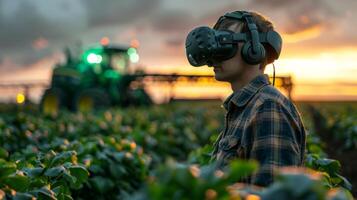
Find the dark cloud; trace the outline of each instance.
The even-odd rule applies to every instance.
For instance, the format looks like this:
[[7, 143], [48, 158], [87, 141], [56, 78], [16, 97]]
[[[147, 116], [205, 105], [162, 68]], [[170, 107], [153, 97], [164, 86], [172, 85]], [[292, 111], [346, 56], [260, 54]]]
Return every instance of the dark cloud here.
[[316, 0], [312, 1], [308, 0], [301, 0], [297, 1], [289, 0], [274, 0], [270, 1], [254, 0], [249, 3], [249, 5], [253, 10], [257, 10], [272, 19], [278, 31], [284, 34], [293, 34], [315, 28], [321, 32], [310, 38], [301, 40], [295, 43], [288, 44], [289, 48], [296, 49], [296, 48], [303, 49], [307, 47], [316, 49], [316, 52], [325, 50], [328, 51], [332, 48], [351, 47], [357, 45], [357, 37], [355, 33], [357, 25], [355, 9], [357, 5], [357, 1], [353, 0]]
[[[148, 14], [157, 7], [159, 0], [132, 0], [128, 1], [105, 0], [101, 1], [93, 0], [57, 0], [53, 1], [41, 0], [34, 1], [26, 0], [20, 0], [12, 1], [0, 0], [0, 44], [1, 48], [0, 57], [5, 55], [18, 64], [24, 65], [33, 63], [45, 54], [35, 49], [33, 43], [40, 38], [45, 39], [48, 43], [49, 48], [46, 48], [46, 55], [51, 54], [52, 49], [57, 49], [70, 44], [74, 41], [83, 39], [87, 30], [104, 25], [116, 26], [129, 23]], [[21, 54], [21, 56], [16, 55]]]
[[[72, 12], [65, 7], [58, 7], [55, 14], [50, 12], [55, 8], [48, 9], [48, 12], [39, 9], [39, 7], [29, 1], [21, 1], [13, 10], [12, 12], [7, 14], [3, 13], [1, 14], [0, 23], [1, 27], [7, 27], [0, 29], [0, 45], [6, 48], [15, 48], [22, 47], [26, 48], [31, 46], [33, 41], [41, 37], [51, 40], [75, 37], [77, 33], [80, 33], [86, 25], [84, 19], [78, 19], [74, 15], [72, 21], [70, 16], [64, 16], [65, 12], [73, 13], [77, 11], [72, 9]], [[58, 4], [52, 4], [52, 6], [58, 6]], [[4, 4], [5, 0], [1, 2]], [[3, 9], [7, 9], [4, 6]], [[80, 16], [84, 18], [84, 15]]]
[[[14, 10], [13, 16], [8, 17], [4, 16], [0, 16], [0, 27], [4, 27], [0, 29], [0, 45], [4, 48], [16, 48], [20, 46], [24, 47], [25, 46], [30, 46], [32, 40], [41, 35], [49, 34], [44, 30], [48, 29], [49, 24], [43, 22], [43, 17], [38, 14], [35, 10], [35, 7], [28, 2], [23, 2], [18, 9]], [[29, 11], [35, 11], [31, 14], [29, 14]]]
[[158, 7], [160, 0], [100, 0], [102, 1], [94, 0], [82, 0], [83, 4], [87, 8], [89, 20], [91, 26], [98, 26], [114, 24], [126, 24], [131, 22], [139, 18], [142, 18], [148, 15], [154, 10]]
[[186, 31], [191, 28], [195, 21], [195, 20], [191, 14], [183, 11], [175, 11], [171, 12], [165, 12], [155, 16], [152, 23], [153, 23], [153, 29], [159, 32], [163, 32], [162, 31], [170, 33], [173, 32], [179, 32]]
[[186, 38], [187, 34], [197, 23], [198, 19], [193, 17], [191, 13], [183, 11], [167, 11], [165, 12], [159, 13], [153, 16], [153, 18], [150, 27], [154, 34], [156, 34], [160, 39], [162, 41], [161, 48], [162, 51], [171, 55], [174, 54], [178, 54], [178, 52], [183, 51], [184, 47], [184, 42]]
[[[62, 41], [67, 41], [76, 38], [83, 31], [86, 26], [84, 13], [76, 9], [81, 6], [72, 3], [68, 7], [69, 1], [63, 0], [50, 3], [46, 5], [48, 7], [40, 7], [40, 3], [45, 3], [38, 0], [36, 3], [27, 0], [14, 2], [0, 0], [1, 5], [0, 10], [0, 27], [5, 27], [0, 29], [0, 45], [2, 48], [0, 56], [5, 56], [17, 65], [23, 65], [25, 66], [33, 63], [44, 57], [51, 55], [56, 45]], [[46, 45], [41, 49], [38, 48], [33, 44], [41, 38], [46, 41]], [[75, 13], [75, 16], [69, 16], [65, 14], [70, 14]]]
[[273, 0], [269, 1], [261, 0], [251, 0], [250, 5], [260, 9], [272, 16], [279, 15], [278, 21], [280, 21], [282, 25], [281, 28], [284, 32], [290, 34], [306, 30], [312, 28], [316, 26], [328, 26], [332, 27], [337, 24], [335, 22], [341, 19], [343, 15], [339, 10], [335, 8], [333, 4], [329, 3], [329, 1], [316, 0], [312, 1], [308, 0], [301, 0], [297, 1], [293, 0]]

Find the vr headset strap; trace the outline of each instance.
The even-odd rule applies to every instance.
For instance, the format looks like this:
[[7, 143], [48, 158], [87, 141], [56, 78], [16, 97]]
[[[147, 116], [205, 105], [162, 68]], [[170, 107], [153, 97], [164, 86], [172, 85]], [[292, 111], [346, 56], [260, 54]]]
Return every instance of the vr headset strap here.
[[[235, 34], [227, 35], [223, 35], [219, 36], [219, 42], [222, 44], [230, 44], [240, 42], [246, 42], [250, 39], [250, 35], [246, 33], [233, 33]], [[267, 33], [259, 33], [259, 41], [263, 43], [269, 43], [267, 37]]]

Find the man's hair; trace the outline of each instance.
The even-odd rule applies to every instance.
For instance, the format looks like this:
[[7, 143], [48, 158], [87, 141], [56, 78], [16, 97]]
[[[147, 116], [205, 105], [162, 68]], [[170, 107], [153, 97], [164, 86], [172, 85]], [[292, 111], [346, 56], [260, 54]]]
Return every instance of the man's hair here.
[[[219, 25], [218, 23], [217, 29], [227, 29], [233, 25], [235, 25], [234, 29], [236, 33], [240, 32], [244, 33], [249, 32], [246, 21], [244, 20], [241, 21], [236, 19], [229, 18], [225, 18]], [[262, 15], [256, 12], [250, 12], [253, 21], [256, 25], [258, 29], [259, 32], [267, 32], [274, 29], [272, 22]], [[273, 49], [269, 45], [263, 44], [264, 47], [266, 51], [266, 55], [262, 62], [261, 63], [259, 68], [263, 71], [265, 70], [266, 65], [273, 62], [274, 61], [273, 54]]]

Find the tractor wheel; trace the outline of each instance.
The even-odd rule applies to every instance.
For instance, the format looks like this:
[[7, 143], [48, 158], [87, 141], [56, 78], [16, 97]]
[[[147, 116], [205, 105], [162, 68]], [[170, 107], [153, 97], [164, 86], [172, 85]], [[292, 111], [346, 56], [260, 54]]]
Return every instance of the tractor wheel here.
[[49, 115], [55, 116], [58, 115], [60, 109], [65, 107], [65, 103], [66, 99], [65, 94], [63, 90], [59, 88], [52, 88], [45, 90], [41, 100], [40, 107], [41, 110], [44, 114]]
[[153, 104], [152, 100], [148, 94], [144, 89], [140, 88], [132, 91], [131, 95], [133, 99], [133, 102], [131, 102], [135, 105], [142, 106], [146, 106], [151, 105]]
[[86, 89], [79, 93], [75, 100], [75, 110], [82, 112], [88, 112], [100, 109], [107, 108], [110, 106], [110, 100], [108, 94], [104, 90], [100, 89]]

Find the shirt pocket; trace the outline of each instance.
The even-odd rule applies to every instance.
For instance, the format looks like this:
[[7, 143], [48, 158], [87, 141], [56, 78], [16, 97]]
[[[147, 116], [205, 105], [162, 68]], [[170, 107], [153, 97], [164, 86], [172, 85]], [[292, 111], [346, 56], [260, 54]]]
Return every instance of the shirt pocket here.
[[219, 146], [219, 151], [222, 151], [223, 154], [226, 154], [230, 156], [228, 157], [235, 157], [243, 159], [246, 158], [246, 152], [245, 148], [241, 145], [241, 138], [236, 136], [231, 135], [223, 138], [219, 141], [218, 148]]
[[240, 142], [240, 138], [237, 138], [239, 137], [228, 135], [230, 136], [227, 136], [221, 139], [218, 144], [219, 148], [219, 150], [226, 151], [230, 151], [235, 149], [239, 146]]

